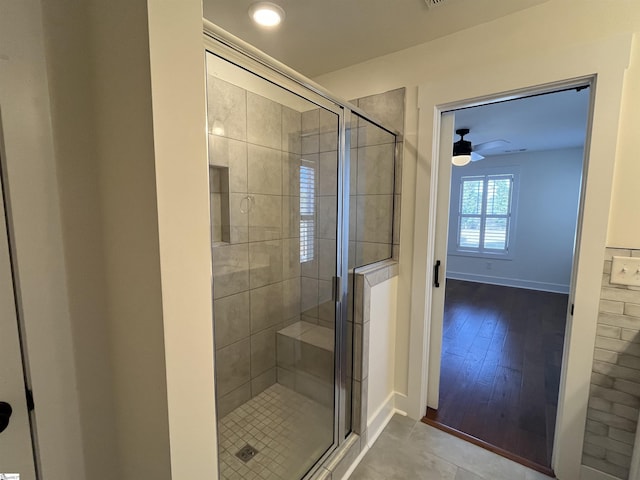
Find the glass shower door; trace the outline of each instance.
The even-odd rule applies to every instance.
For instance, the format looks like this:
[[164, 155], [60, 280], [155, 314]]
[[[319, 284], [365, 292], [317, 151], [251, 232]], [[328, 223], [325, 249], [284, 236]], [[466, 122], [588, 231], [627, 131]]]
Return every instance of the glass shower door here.
[[266, 478], [293, 480], [303, 478], [337, 442], [337, 411], [339, 383], [336, 379], [336, 303], [333, 297], [333, 284], [338, 263], [338, 115], [208, 52], [207, 63], [209, 162], [215, 339], [216, 391], [218, 414], [220, 479]]

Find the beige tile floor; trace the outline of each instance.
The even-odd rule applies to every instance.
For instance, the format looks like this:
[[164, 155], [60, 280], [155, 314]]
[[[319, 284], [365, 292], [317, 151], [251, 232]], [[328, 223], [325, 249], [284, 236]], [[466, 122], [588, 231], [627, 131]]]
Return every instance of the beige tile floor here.
[[469, 480], [549, 480], [549, 477], [429, 426], [400, 415], [395, 415], [350, 477], [350, 480]]

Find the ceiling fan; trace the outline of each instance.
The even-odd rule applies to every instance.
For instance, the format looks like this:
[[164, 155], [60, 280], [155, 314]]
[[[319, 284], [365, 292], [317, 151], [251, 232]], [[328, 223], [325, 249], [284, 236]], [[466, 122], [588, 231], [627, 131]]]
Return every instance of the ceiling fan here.
[[456, 129], [456, 134], [460, 135], [460, 139], [453, 144], [453, 151], [452, 164], [459, 166], [467, 165], [471, 161], [473, 162], [485, 159], [481, 152], [497, 149], [504, 146], [511, 142], [501, 139], [499, 139], [481, 143], [474, 146], [470, 141], [464, 139], [464, 135], [466, 135], [471, 131], [467, 128]]

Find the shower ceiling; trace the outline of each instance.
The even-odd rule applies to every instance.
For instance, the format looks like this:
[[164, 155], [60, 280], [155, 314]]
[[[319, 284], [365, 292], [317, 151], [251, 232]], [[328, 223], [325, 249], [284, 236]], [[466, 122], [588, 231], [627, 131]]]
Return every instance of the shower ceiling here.
[[275, 30], [260, 29], [249, 19], [248, 8], [256, 0], [204, 0], [204, 17], [212, 22], [253, 45], [308, 77], [313, 77], [432, 40], [543, 3], [548, 0], [448, 0], [440, 5], [429, 8], [424, 0], [272, 0], [286, 10], [286, 20]]

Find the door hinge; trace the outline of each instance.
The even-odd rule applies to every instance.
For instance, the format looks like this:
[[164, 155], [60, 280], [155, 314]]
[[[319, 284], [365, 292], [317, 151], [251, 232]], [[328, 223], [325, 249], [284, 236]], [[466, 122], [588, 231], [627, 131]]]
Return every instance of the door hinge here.
[[33, 411], [35, 406], [34, 403], [33, 394], [31, 390], [27, 388], [26, 390], [25, 388], [26, 402], [28, 411]]
[[574, 304], [571, 305], [570, 315], [573, 316], [574, 314]]

